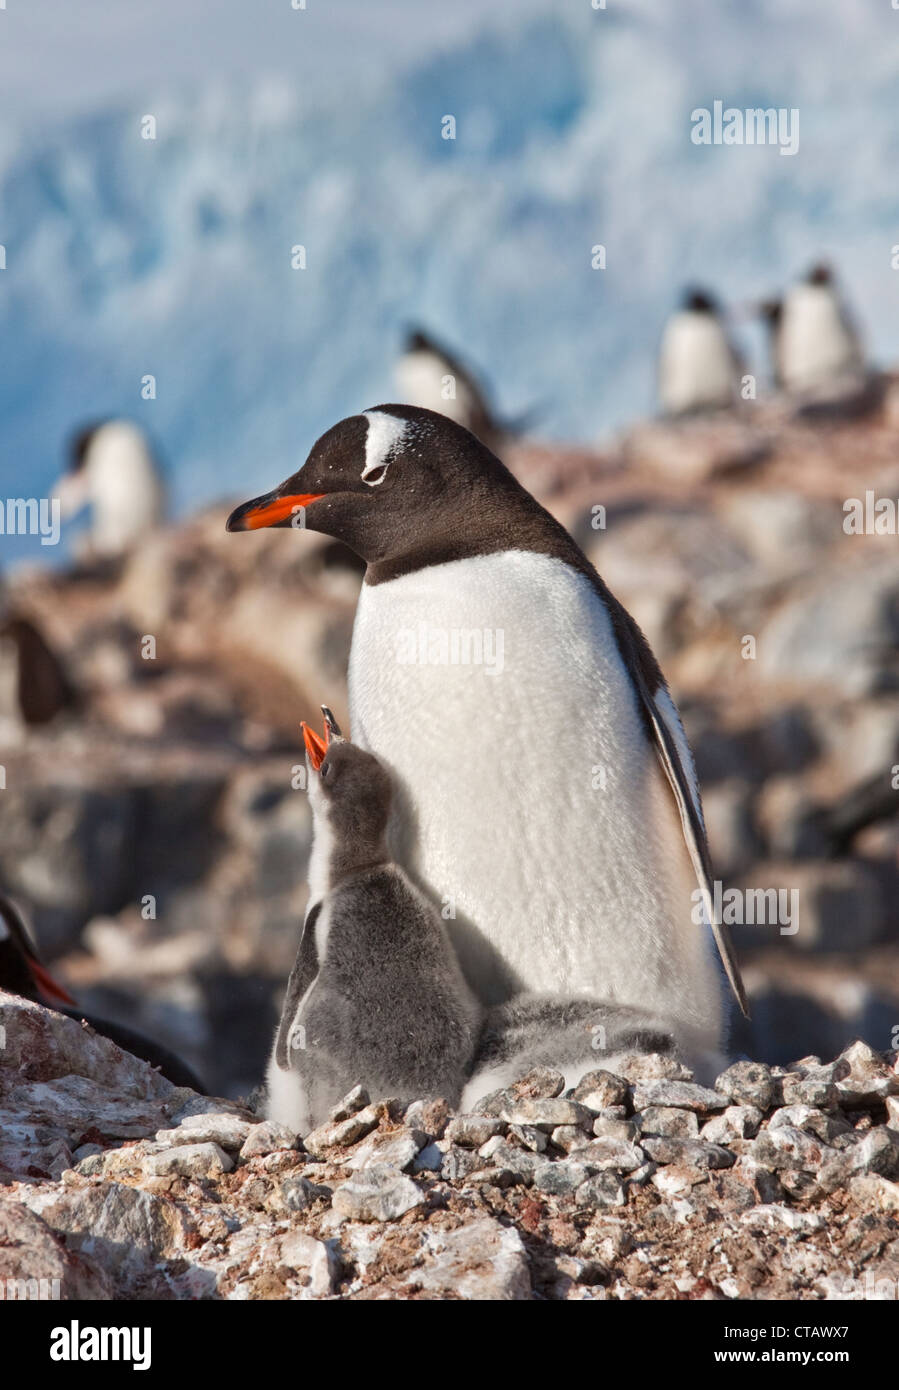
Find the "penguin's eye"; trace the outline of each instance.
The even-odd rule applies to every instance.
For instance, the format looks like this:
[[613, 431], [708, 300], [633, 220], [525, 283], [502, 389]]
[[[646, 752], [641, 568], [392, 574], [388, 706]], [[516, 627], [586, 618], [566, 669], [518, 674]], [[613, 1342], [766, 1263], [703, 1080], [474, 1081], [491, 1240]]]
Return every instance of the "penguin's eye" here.
[[387, 471], [387, 464], [385, 463], [366, 471], [363, 475], [363, 481], [370, 486], [375, 486], [383, 481]]

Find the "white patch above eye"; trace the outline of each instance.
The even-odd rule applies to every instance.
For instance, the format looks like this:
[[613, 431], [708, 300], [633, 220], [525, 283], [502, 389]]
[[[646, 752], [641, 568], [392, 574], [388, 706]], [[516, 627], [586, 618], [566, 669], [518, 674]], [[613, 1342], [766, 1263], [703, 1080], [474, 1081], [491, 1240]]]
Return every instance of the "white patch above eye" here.
[[[368, 482], [369, 486], [376, 486], [384, 481], [389, 456], [400, 443], [407, 428], [407, 422], [397, 417], [374, 411], [363, 413], [368, 425], [365, 448], [365, 463], [361, 476], [362, 480]], [[380, 472], [380, 477], [371, 477], [375, 472]]]
[[0, 916], [0, 942], [10, 939], [11, 934], [5, 921]]

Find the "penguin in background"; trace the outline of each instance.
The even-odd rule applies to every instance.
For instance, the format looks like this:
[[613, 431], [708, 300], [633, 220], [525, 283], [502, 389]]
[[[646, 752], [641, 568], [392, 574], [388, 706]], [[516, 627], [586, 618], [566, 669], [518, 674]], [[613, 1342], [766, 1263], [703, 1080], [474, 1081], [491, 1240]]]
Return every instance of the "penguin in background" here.
[[300, 470], [275, 489], [236, 508], [226, 524], [231, 532], [290, 525], [301, 507], [306, 527], [342, 540], [366, 561], [350, 655], [349, 694], [354, 741], [388, 766], [398, 787], [391, 827], [394, 857], [436, 904], [451, 898], [456, 916], [446, 924], [466, 978], [484, 1006], [503, 1004], [521, 993], [584, 997], [645, 1010], [661, 1020], [690, 1065], [715, 1075], [726, 1044], [728, 1018], [715, 947], [743, 1012], [747, 1005], [727, 925], [713, 918], [713, 881], [694, 761], [676, 708], [646, 639], [568, 533], [475, 437], [444, 416], [391, 403], [342, 420], [319, 439]]
[[162, 1075], [174, 1085], [186, 1087], [206, 1095], [206, 1088], [189, 1066], [168, 1049], [126, 1026], [99, 1019], [79, 1009], [71, 994], [57, 982], [41, 961], [21, 914], [11, 899], [0, 893], [0, 989], [64, 1014], [74, 1020], [87, 1022], [96, 1033], [106, 1037], [122, 1049], [158, 1068]]
[[50, 723], [61, 711], [78, 709], [79, 698], [60, 659], [54, 652], [35, 623], [21, 614], [9, 613], [0, 624], [0, 715], [15, 728], [38, 726]]
[[790, 289], [784, 297], [776, 328], [771, 337], [772, 357], [781, 385], [792, 394], [863, 380], [865, 372], [865, 359], [860, 337], [836, 285], [829, 265], [819, 263], [812, 268], [801, 282]]
[[372, 1096], [443, 1097], [453, 1104], [458, 1103], [477, 1040], [481, 1010], [464, 980], [439, 913], [392, 860], [385, 841], [392, 800], [392, 778], [379, 760], [343, 738], [331, 712], [323, 706], [325, 730], [323, 739], [303, 724], [315, 832], [309, 870], [310, 902], [267, 1073], [267, 1116], [302, 1134], [319, 1125], [352, 1084], [363, 1084]]
[[470, 431], [489, 449], [498, 451], [506, 439], [521, 433], [528, 425], [536, 412], [530, 410], [514, 420], [501, 421], [495, 414], [485, 388], [460, 360], [431, 336], [417, 327], [407, 333], [403, 351], [395, 366], [395, 379], [402, 397], [409, 405], [441, 413]]
[[658, 401], [663, 414], [676, 417], [733, 407], [738, 398], [743, 364], [730, 339], [718, 304], [706, 290], [695, 288], [686, 291], [682, 305], [668, 320], [663, 331], [658, 359]]
[[125, 555], [149, 532], [163, 521], [165, 509], [165, 494], [158, 465], [140, 428], [125, 419], [112, 419], [85, 427], [72, 439], [69, 470], [57, 481], [52, 494], [59, 499], [62, 519], [71, 519], [85, 507], [91, 508], [88, 544], [90, 557], [99, 560], [114, 559]]

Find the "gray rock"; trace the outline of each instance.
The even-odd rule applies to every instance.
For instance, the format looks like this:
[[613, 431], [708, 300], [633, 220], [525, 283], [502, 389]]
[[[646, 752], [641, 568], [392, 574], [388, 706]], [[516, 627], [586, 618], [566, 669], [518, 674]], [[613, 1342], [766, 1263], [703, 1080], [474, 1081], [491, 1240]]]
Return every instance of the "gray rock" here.
[[826, 1144], [830, 1144], [841, 1135], [851, 1132], [851, 1126], [839, 1112], [827, 1112], [805, 1105], [796, 1104], [780, 1108], [774, 1112], [770, 1118], [768, 1127], [770, 1131], [789, 1126], [811, 1133]]
[[290, 1268], [304, 1272], [308, 1278], [309, 1293], [314, 1297], [326, 1297], [335, 1291], [340, 1271], [340, 1261], [331, 1242], [323, 1242], [299, 1231], [291, 1231], [281, 1238], [279, 1253], [281, 1262]]
[[574, 1088], [571, 1094], [572, 1099], [584, 1105], [589, 1109], [598, 1112], [612, 1106], [624, 1104], [629, 1096], [629, 1085], [626, 1079], [605, 1070], [600, 1069], [585, 1074]]
[[507, 1089], [520, 1100], [541, 1099], [552, 1099], [561, 1095], [564, 1088], [564, 1077], [562, 1073], [548, 1066], [537, 1066]]
[[560, 1098], [524, 1098], [502, 1109], [502, 1118], [511, 1124], [534, 1126], [549, 1133], [558, 1126], [569, 1125], [580, 1126], [588, 1130], [592, 1128], [593, 1114], [587, 1107], [574, 1101]]
[[369, 1094], [363, 1086], [357, 1084], [329, 1113], [329, 1123], [336, 1124], [348, 1119], [353, 1115], [366, 1108], [370, 1103]]
[[786, 1124], [774, 1128], [770, 1127], [759, 1134], [748, 1151], [748, 1156], [752, 1162], [774, 1171], [791, 1170], [815, 1172], [829, 1159], [834, 1157], [834, 1151], [816, 1136]]
[[388, 1165], [372, 1165], [334, 1190], [333, 1207], [341, 1216], [354, 1220], [382, 1222], [397, 1219], [409, 1211], [424, 1205], [425, 1198], [423, 1193], [410, 1178]]
[[532, 1125], [525, 1125], [513, 1124], [508, 1126], [508, 1136], [511, 1142], [515, 1142], [535, 1153], [544, 1153], [547, 1147], [547, 1137], [546, 1133]]
[[612, 1138], [601, 1137], [593, 1139], [584, 1149], [578, 1151], [577, 1162], [588, 1164], [595, 1170], [610, 1170], [622, 1172], [631, 1172], [641, 1167], [646, 1160], [646, 1154], [641, 1146]]
[[746, 1105], [755, 1107], [765, 1113], [774, 1102], [777, 1089], [770, 1068], [764, 1064], [748, 1061], [742, 1061], [734, 1064], [725, 1070], [716, 1080], [715, 1089], [719, 1091], [734, 1105]]
[[639, 1132], [646, 1135], [660, 1135], [684, 1138], [694, 1138], [698, 1136], [699, 1126], [697, 1115], [694, 1111], [671, 1106], [651, 1105], [638, 1114]]
[[495, 1117], [470, 1114], [460, 1114], [451, 1119], [445, 1131], [445, 1137], [448, 1141], [465, 1147], [478, 1148], [493, 1136], [504, 1134], [506, 1127], [505, 1122]]
[[736, 1140], [754, 1138], [757, 1134], [763, 1119], [763, 1113], [757, 1107], [746, 1104], [729, 1106], [724, 1112], [709, 1119], [702, 1128], [701, 1137], [705, 1142], [728, 1145]]
[[346, 1166], [353, 1171], [359, 1171], [374, 1165], [383, 1164], [402, 1170], [410, 1166], [421, 1148], [424, 1137], [420, 1132], [403, 1129], [392, 1133], [374, 1132], [359, 1143], [352, 1156], [346, 1162]]
[[594, 1169], [575, 1160], [561, 1160], [546, 1163], [536, 1170], [533, 1184], [534, 1188], [550, 1194], [564, 1196], [574, 1193], [591, 1175]]
[[289, 1176], [280, 1182], [280, 1193], [286, 1207], [291, 1211], [305, 1211], [317, 1201], [330, 1199], [333, 1191], [329, 1186], [318, 1184], [304, 1176]]
[[576, 1204], [581, 1207], [604, 1209], [625, 1205], [627, 1199], [623, 1184], [612, 1171], [606, 1171], [587, 1179], [578, 1189], [575, 1195]]
[[490, 1161], [492, 1166], [512, 1174], [517, 1181], [530, 1185], [538, 1168], [543, 1164], [544, 1160], [531, 1153], [502, 1141], [494, 1151]]
[[267, 1120], [259, 1124], [252, 1126], [240, 1150], [240, 1157], [245, 1160], [259, 1156], [263, 1156], [283, 1150], [292, 1150], [297, 1148], [297, 1137], [289, 1128], [275, 1121]]
[[478, 1301], [527, 1301], [532, 1297], [528, 1262], [521, 1238], [516, 1230], [487, 1217], [478, 1217], [451, 1231], [435, 1229], [428, 1232], [428, 1258], [419, 1263], [405, 1281], [410, 1287], [438, 1297]]
[[51, 1226], [20, 1200], [13, 1199], [0, 1192], [0, 1284], [8, 1301], [21, 1295], [30, 1299], [63, 1300], [107, 1300], [115, 1294], [106, 1273], [94, 1268], [76, 1253], [69, 1251]]
[[724, 1147], [695, 1139], [685, 1139], [663, 1136], [643, 1138], [642, 1146], [650, 1157], [658, 1163], [665, 1164], [674, 1164], [702, 1169], [717, 1169], [731, 1167], [735, 1161], [735, 1155]]
[[143, 1170], [149, 1175], [158, 1177], [167, 1176], [181, 1176], [198, 1180], [214, 1178], [232, 1170], [234, 1164], [230, 1156], [215, 1143], [199, 1143], [174, 1147], [159, 1153], [148, 1154], [143, 1161]]
[[699, 1112], [716, 1112], [724, 1109], [727, 1104], [726, 1098], [720, 1093], [690, 1082], [672, 1079], [638, 1081], [633, 1088], [634, 1110], [642, 1112], [651, 1107], [679, 1108]]
[[788, 1073], [781, 1079], [782, 1095], [785, 1106], [801, 1105], [813, 1108], [831, 1108], [838, 1105], [840, 1097], [836, 1086], [832, 1078], [832, 1070], [825, 1068], [810, 1069]]
[[177, 1128], [161, 1130], [156, 1133], [156, 1141], [169, 1147], [197, 1143], [214, 1143], [226, 1151], [239, 1151], [254, 1126], [249, 1122], [229, 1113], [189, 1115]]
[[579, 1126], [557, 1126], [552, 1132], [550, 1137], [553, 1145], [567, 1153], [575, 1152], [577, 1149], [585, 1147], [589, 1141], [583, 1130]]
[[[595, 1137], [613, 1139], [627, 1143], [633, 1142], [639, 1138], [640, 1126], [636, 1119], [611, 1118], [606, 1114], [601, 1113], [595, 1118], [593, 1126], [593, 1133]], [[688, 1112], [676, 1112], [681, 1115]]]
[[305, 1136], [303, 1141], [305, 1149], [316, 1157], [324, 1157], [331, 1148], [344, 1148], [352, 1145], [376, 1128], [379, 1118], [378, 1106], [370, 1105], [354, 1113], [344, 1120], [322, 1125]]
[[443, 1156], [441, 1171], [441, 1176], [448, 1181], [460, 1181], [484, 1165], [484, 1156], [480, 1154], [453, 1146]]

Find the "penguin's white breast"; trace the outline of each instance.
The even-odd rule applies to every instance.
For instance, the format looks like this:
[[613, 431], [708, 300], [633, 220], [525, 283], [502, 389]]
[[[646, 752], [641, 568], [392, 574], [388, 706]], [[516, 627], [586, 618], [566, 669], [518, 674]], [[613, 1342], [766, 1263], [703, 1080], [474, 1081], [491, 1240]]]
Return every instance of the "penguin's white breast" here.
[[[493, 992], [489, 954], [496, 952], [523, 988], [605, 994], [637, 1002], [688, 994], [691, 977], [706, 1008], [710, 989], [705, 946], [689, 919], [692, 878], [675, 812], [644, 729], [633, 685], [621, 659], [605, 606], [587, 579], [562, 561], [528, 552], [505, 552], [426, 568], [381, 585], [364, 585], [357, 614], [350, 665], [351, 736], [387, 761], [400, 780], [398, 846], [404, 847], [406, 865], [435, 896], [476, 926], [490, 947], [486, 956], [456, 929], [454, 939], [468, 977], [488, 1000]], [[481, 633], [481, 663], [452, 660], [454, 632]]]
[[732, 397], [734, 386], [734, 367], [727, 336], [717, 319], [713, 315], [691, 312], [683, 312], [674, 316], [666, 328], [660, 352], [659, 389], [661, 403], [665, 409], [674, 412], [704, 406], [727, 405]]
[[843, 319], [839, 301], [830, 286], [796, 286], [788, 296], [784, 306], [780, 335], [780, 357], [785, 384], [795, 389], [813, 386], [858, 366], [858, 357], [855, 339]]

